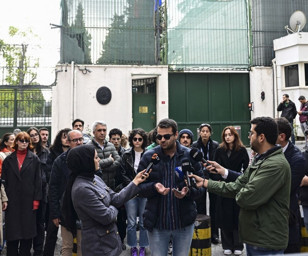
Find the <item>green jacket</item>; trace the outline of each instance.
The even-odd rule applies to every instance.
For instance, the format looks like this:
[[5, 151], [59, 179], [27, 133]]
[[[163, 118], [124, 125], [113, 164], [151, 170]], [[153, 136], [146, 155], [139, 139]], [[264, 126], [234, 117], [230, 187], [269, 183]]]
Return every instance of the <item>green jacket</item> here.
[[235, 182], [228, 183], [209, 180], [208, 187], [208, 191], [222, 196], [235, 198], [236, 202], [240, 206], [239, 223], [239, 233], [242, 241], [250, 245], [256, 246], [268, 249], [278, 250], [285, 249], [288, 244], [288, 229], [289, 207], [290, 190], [291, 174], [290, 167], [280, 147], [265, 157], [251, 164], [241, 176], [239, 176]]

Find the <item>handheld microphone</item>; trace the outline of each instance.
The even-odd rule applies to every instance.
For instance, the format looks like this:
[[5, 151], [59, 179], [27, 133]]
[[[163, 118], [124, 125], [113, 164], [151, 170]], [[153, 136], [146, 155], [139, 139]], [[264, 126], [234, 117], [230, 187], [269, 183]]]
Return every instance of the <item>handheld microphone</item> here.
[[182, 164], [182, 170], [186, 176], [187, 180], [187, 183], [188, 187], [196, 187], [196, 182], [195, 178], [190, 178], [189, 175], [193, 174], [193, 167], [191, 165], [190, 161], [187, 159], [183, 159]]
[[151, 160], [149, 164], [146, 169], [145, 173], [149, 173], [149, 172], [153, 165], [156, 165], [160, 160], [160, 159], [157, 153], [154, 153], [151, 158]]
[[[194, 159], [196, 161], [200, 162], [200, 161], [205, 164], [207, 165], [205, 166], [209, 166], [211, 165], [208, 161], [203, 158], [203, 156], [202, 152], [201, 152], [196, 148], [192, 148], [190, 152], [190, 157]], [[212, 170], [215, 171], [217, 170]]]

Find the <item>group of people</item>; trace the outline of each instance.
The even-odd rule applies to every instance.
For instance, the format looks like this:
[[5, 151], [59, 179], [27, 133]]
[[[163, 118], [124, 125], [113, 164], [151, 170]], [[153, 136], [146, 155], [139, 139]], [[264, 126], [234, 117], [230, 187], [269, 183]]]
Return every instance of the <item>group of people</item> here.
[[[250, 157], [234, 126], [228, 126], [223, 129], [220, 144], [211, 138], [213, 131], [209, 123], [199, 125], [197, 141], [189, 128], [178, 131], [177, 123], [171, 119], [161, 119], [156, 128], [147, 134], [142, 128], [131, 130], [126, 141], [121, 129], [113, 128], [107, 134], [107, 124], [102, 121], [95, 121], [92, 126], [93, 136], [83, 133], [84, 121], [80, 119], [73, 120], [72, 128], [60, 129], [50, 147], [48, 143], [48, 130], [32, 127], [26, 132], [10, 133], [3, 135], [0, 146], [1, 196], [2, 209], [5, 213], [5, 238], [7, 245], [7, 256], [30, 255], [31, 247], [36, 255], [54, 255], [59, 226], [61, 228], [62, 244], [62, 255], [118, 255], [126, 248], [125, 237], [132, 256], [145, 256], [148, 248], [153, 256], [166, 256], [172, 247], [172, 255], [185, 256], [189, 254], [197, 214], [207, 214], [206, 192], [208, 191], [211, 222], [211, 241], [216, 244], [221, 239], [224, 255], [241, 255], [245, 244], [248, 255], [261, 255], [300, 252], [300, 229], [299, 190], [302, 185], [301, 197], [304, 201], [307, 182], [305, 155], [289, 141], [293, 130], [288, 119], [282, 118], [259, 117], [252, 120], [249, 135], [250, 145], [254, 153]], [[192, 153], [192, 147], [203, 156], [198, 160]]]

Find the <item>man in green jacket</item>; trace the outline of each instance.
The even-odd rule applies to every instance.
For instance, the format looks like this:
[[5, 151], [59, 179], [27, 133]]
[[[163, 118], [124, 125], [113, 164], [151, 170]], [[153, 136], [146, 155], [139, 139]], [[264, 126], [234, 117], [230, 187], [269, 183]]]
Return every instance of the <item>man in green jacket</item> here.
[[[267, 117], [259, 117], [251, 120], [251, 129], [249, 134], [250, 146], [257, 154], [251, 165], [246, 170], [241, 176], [233, 178], [236, 181], [228, 183], [203, 179], [197, 176], [193, 175], [197, 181], [197, 186], [203, 186], [208, 188], [208, 191], [215, 193], [221, 196], [234, 198], [240, 207], [239, 222], [239, 231], [241, 239], [246, 245], [247, 255], [265, 255], [282, 254], [288, 243], [288, 225], [289, 209], [290, 187], [291, 176], [290, 167], [284, 155], [280, 146], [275, 146], [278, 134], [277, 124], [274, 119]], [[212, 166], [206, 168], [212, 171], [216, 169], [220, 174], [222, 170], [230, 176], [235, 175], [231, 170], [227, 170], [214, 161], [209, 161]]]

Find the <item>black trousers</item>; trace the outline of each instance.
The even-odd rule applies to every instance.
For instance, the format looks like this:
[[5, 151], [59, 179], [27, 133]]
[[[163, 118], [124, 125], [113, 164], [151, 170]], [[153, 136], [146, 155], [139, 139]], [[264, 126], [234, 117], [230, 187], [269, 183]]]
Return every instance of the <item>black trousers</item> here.
[[117, 226], [120, 237], [122, 242], [123, 242], [126, 236], [126, 230], [127, 226], [126, 221], [127, 217], [125, 207], [123, 206], [119, 208], [118, 209], [117, 222]]
[[55, 226], [52, 220], [50, 219], [48, 224], [46, 238], [43, 255], [46, 256], [54, 256], [54, 253], [57, 240], [58, 230], [59, 228]]
[[217, 195], [209, 192], [210, 209], [209, 209], [211, 220], [211, 237], [213, 237], [215, 236], [219, 238], [218, 228], [216, 218], [216, 207]]
[[239, 241], [239, 235], [238, 230], [228, 231], [230, 230], [224, 230], [222, 227], [221, 232], [221, 237], [222, 245], [223, 249], [229, 249], [233, 251], [236, 250], [243, 250], [243, 243]]
[[33, 256], [39, 256], [43, 255], [43, 250], [45, 235], [45, 222], [46, 206], [46, 202], [41, 201], [38, 209], [36, 215], [37, 235], [33, 240], [33, 248], [34, 252]]
[[21, 240], [7, 241], [7, 256], [31, 256], [30, 250], [31, 250], [32, 243], [32, 239], [28, 239], [26, 240]]

